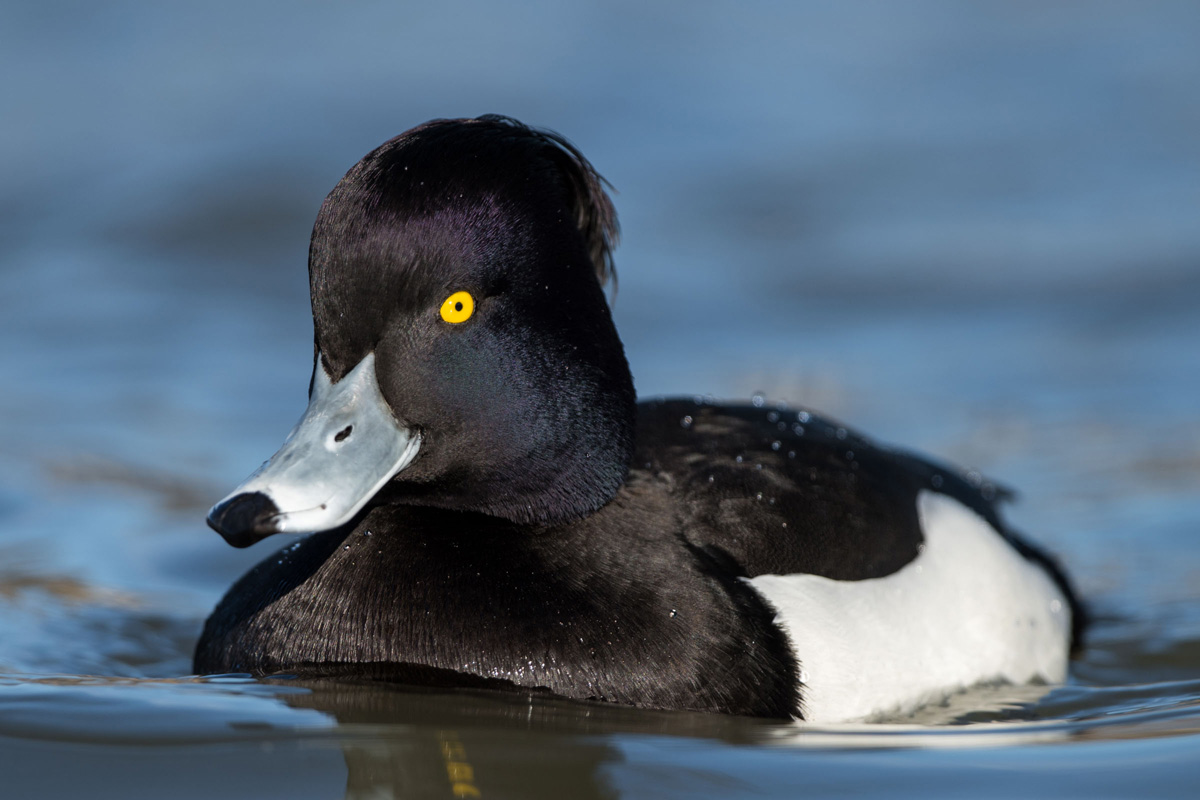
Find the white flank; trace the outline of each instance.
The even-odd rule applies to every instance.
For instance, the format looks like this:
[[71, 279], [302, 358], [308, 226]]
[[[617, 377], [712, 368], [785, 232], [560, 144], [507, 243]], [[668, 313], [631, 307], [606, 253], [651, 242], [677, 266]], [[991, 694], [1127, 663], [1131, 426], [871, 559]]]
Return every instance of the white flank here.
[[822, 723], [869, 719], [939, 700], [955, 690], [986, 681], [1005, 681], [1018, 684], [1040, 679], [1056, 684], [1065, 680], [1072, 617], [1066, 599], [1044, 571], [1015, 552], [990, 525], [971, 510], [945, 495], [922, 491], [917, 502], [925, 543], [919, 557], [891, 576], [861, 581], [839, 581], [811, 575], [763, 575], [747, 581], [778, 611], [776, 621], [790, 638], [801, 667], [802, 716], [806, 721]]

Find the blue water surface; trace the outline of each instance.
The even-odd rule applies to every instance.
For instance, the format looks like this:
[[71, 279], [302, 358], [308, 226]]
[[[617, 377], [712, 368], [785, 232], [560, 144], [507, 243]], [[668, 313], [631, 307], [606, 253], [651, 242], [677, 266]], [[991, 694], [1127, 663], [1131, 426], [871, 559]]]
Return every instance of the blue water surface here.
[[[0, 367], [0, 776], [12, 797], [452, 797], [464, 762], [482, 797], [991, 796], [1193, 796], [1200, 773], [1200, 78], [1200, 6], [1186, 2], [1055, 4], [998, 2], [596, 3], [44, 3], [10, 0], [0, 15]], [[308, 235], [320, 201], [347, 168], [380, 142], [428, 118], [501, 112], [566, 134], [613, 183], [623, 231], [614, 308], [640, 394], [752, 395], [816, 407], [876, 437], [976, 469], [1020, 493], [1010, 518], [1067, 564], [1098, 620], [1066, 687], [982, 687], [887, 725], [825, 729], [514, 698], [318, 683], [190, 678], [191, 649], [205, 616], [232, 581], [278, 543], [235, 552], [203, 526], [204, 510], [274, 451], [303, 410], [312, 357], [306, 269]]]

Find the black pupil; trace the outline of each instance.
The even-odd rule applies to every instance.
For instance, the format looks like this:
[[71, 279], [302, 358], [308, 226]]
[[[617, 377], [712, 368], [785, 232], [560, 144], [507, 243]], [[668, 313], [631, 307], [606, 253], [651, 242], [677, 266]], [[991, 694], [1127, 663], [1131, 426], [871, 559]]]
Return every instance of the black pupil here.
[[463, 308], [463, 306], [462, 302], [456, 302], [455, 305], [455, 311], [457, 311], [461, 312]]

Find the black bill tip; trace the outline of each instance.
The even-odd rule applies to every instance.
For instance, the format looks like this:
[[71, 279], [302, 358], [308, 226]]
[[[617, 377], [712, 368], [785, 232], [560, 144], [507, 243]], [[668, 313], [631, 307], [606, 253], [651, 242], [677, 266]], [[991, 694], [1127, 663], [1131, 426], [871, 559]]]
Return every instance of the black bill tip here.
[[252, 545], [264, 538], [278, 532], [275, 521], [280, 510], [268, 496], [260, 492], [249, 492], [235, 495], [214, 506], [207, 518], [207, 524], [217, 532], [232, 546], [242, 548]]

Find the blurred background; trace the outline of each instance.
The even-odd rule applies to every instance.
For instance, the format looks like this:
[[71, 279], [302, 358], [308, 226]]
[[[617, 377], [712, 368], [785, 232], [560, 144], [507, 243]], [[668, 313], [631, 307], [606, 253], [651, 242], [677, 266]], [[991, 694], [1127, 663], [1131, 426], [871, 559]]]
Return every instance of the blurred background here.
[[[203, 525], [204, 510], [274, 451], [303, 410], [312, 357], [305, 254], [317, 207], [346, 169], [381, 142], [429, 118], [501, 113], [566, 134], [613, 184], [622, 227], [615, 312], [641, 395], [706, 393], [740, 399], [755, 393], [814, 407], [879, 439], [978, 469], [1021, 494], [1009, 516], [1067, 564], [1101, 620], [1075, 679], [1096, 688], [1200, 678], [1200, 5], [1190, 2], [501, 3], [7, 2], [0, 16], [0, 498], [0, 672], [165, 678], [186, 675], [201, 620], [234, 578], [278, 543], [234, 552]], [[1168, 694], [1190, 708], [1196, 691]]]

